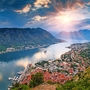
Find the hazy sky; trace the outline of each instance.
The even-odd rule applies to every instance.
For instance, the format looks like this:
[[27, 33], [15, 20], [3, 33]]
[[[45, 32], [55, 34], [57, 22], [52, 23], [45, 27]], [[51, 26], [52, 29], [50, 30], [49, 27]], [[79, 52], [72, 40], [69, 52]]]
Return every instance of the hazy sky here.
[[82, 29], [90, 29], [90, 0], [0, 0], [0, 27], [28, 27], [33, 28], [40, 27], [50, 31], [58, 32], [63, 31], [72, 31]]

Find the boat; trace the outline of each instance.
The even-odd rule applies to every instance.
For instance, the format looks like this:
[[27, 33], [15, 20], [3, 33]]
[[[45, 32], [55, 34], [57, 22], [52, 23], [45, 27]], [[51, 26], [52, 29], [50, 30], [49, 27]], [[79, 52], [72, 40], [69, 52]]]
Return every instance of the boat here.
[[12, 86], [10, 86], [6, 89], [8, 90], [11, 90]]
[[23, 72], [24, 71], [21, 71], [17, 72], [17, 74], [21, 75]]
[[44, 53], [47, 53], [47, 51], [44, 51]]
[[10, 80], [17, 81], [18, 79], [18, 77], [14, 76], [13, 78], [9, 77], [8, 80]]
[[17, 79], [16, 78], [16, 76], [14, 76], [13, 80]]
[[14, 79], [10, 77], [7, 79], [12, 80]]

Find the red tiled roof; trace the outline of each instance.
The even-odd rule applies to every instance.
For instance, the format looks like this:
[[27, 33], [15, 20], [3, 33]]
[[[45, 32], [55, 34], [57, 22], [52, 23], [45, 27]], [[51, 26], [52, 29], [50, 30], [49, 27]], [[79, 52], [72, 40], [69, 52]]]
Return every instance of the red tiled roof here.
[[63, 74], [56, 72], [52, 73], [52, 74], [47, 71], [46, 72], [42, 72], [44, 71], [40, 69], [35, 69], [37, 70], [33, 70], [35, 71], [31, 73], [31, 75], [27, 76], [22, 82], [22, 84], [24, 84], [31, 80], [31, 76], [33, 74], [38, 73], [36, 72], [40, 72], [43, 73], [44, 81], [47, 82], [47, 81], [58, 82], [62, 84], [63, 84], [67, 81], [72, 79], [72, 77], [68, 76], [67, 76], [64, 74]]

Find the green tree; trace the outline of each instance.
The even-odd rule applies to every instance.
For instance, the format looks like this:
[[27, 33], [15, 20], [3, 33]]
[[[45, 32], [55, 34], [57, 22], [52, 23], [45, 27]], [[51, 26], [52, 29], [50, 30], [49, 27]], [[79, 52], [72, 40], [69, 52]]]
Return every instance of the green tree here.
[[15, 87], [19, 87], [20, 85], [17, 81], [16, 83], [12, 83], [12, 86]]
[[41, 73], [37, 73], [31, 76], [32, 77], [30, 83], [30, 85], [28, 85], [32, 88], [44, 82], [43, 74]]

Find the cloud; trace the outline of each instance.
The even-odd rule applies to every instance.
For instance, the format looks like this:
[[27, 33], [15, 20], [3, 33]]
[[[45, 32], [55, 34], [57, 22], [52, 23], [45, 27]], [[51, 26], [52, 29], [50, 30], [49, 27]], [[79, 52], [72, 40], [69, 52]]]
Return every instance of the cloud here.
[[82, 29], [89, 29], [90, 31], [90, 24], [86, 24], [88, 25], [82, 27]]
[[[26, 13], [30, 11], [32, 9], [32, 11], [36, 11], [35, 10], [45, 7], [43, 8], [51, 8], [49, 9], [53, 10], [51, 9], [54, 5], [55, 9], [63, 10], [68, 9], [72, 9], [72, 10], [77, 8], [78, 7], [84, 7], [86, 5], [90, 5], [90, 1], [88, 0], [0, 0], [0, 9], [4, 9], [2, 10], [6, 9], [15, 10], [17, 12], [22, 13]], [[32, 8], [31, 7], [32, 5]]]
[[82, 26], [78, 28], [83, 29], [89, 29], [90, 31], [90, 18], [88, 19], [86, 19], [82, 20], [81, 25]]
[[0, 26], [3, 25], [8, 25], [11, 24], [7, 21], [1, 21], [0, 19]]
[[33, 4], [34, 0], [0, 0], [0, 9], [13, 10], [21, 10], [21, 7], [22, 9], [25, 5], [29, 4]]
[[65, 0], [57, 2], [56, 0], [53, 2], [53, 3], [56, 10], [58, 11], [71, 10], [76, 10], [78, 8], [83, 8], [86, 3], [82, 0], [70, 0], [72, 1], [69, 0]]
[[30, 25], [38, 22], [38, 23], [43, 21], [47, 19], [49, 17], [45, 16], [35, 15], [37, 16], [34, 16], [30, 21], [29, 20], [25, 26], [29, 26]]
[[87, 5], [90, 5], [90, 2], [88, 2]]
[[28, 13], [31, 9], [31, 5], [29, 4], [28, 3], [25, 7], [20, 10], [14, 10], [15, 12], [22, 13]]
[[32, 18], [33, 21], [39, 21], [44, 20], [48, 17], [44, 16], [40, 16], [38, 15]]
[[51, 0], [36, 0], [36, 2], [34, 2], [34, 8], [35, 6], [38, 10], [38, 8], [42, 8], [43, 7], [48, 8], [50, 3], [51, 3]]
[[[49, 4], [51, 3], [51, 0], [36, 0], [35, 2], [28, 4], [25, 6], [23, 7], [25, 8], [13, 10], [16, 12], [21, 14], [22, 13], [26, 13], [30, 11], [36, 11], [37, 9], [44, 8], [49, 8]], [[33, 0], [33, 1], [34, 1], [35, 0]]]
[[[52, 29], [51, 27], [53, 26], [54, 27], [55, 25], [55, 30], [57, 29], [56, 26], [57, 24], [58, 29], [59, 29], [61, 25], [60, 24], [60, 17], [57, 21], [55, 18], [55, 17], [59, 17], [64, 15], [61, 13], [65, 13], [67, 12], [68, 14], [69, 10], [71, 14], [69, 15], [74, 16], [74, 19], [78, 21], [77, 19], [82, 20], [82, 19], [86, 19], [90, 18], [90, 0], [0, 0], [0, 20], [2, 20], [3, 22], [0, 21], [0, 27], [4, 27], [5, 25], [5, 27], [9, 26], [14, 27], [37, 27], [35, 26], [39, 27], [43, 27], [47, 28], [48, 27]], [[7, 24], [9, 23], [5, 21], [8, 20], [10, 24]], [[21, 14], [18, 14], [19, 13]]]

